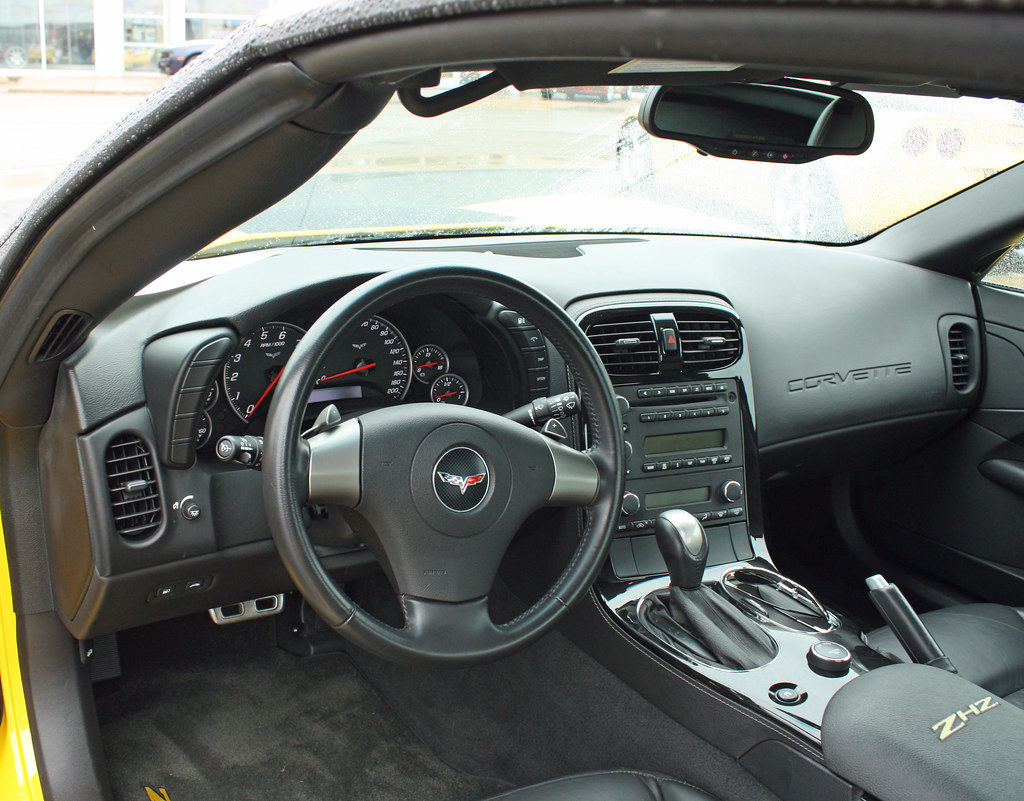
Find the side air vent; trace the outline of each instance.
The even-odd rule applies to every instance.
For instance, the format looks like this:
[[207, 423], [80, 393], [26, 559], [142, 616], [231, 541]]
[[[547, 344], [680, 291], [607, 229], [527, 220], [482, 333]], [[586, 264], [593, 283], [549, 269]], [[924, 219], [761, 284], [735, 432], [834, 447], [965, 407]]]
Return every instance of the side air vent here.
[[952, 384], [957, 391], [965, 391], [971, 383], [972, 367], [968, 343], [969, 329], [963, 323], [956, 323], [949, 328], [948, 339]]
[[152, 453], [146, 443], [136, 435], [126, 434], [118, 437], [107, 447], [106, 466], [115, 529], [121, 536], [133, 540], [141, 539], [154, 532], [159, 528], [162, 518], [159, 490], [153, 465]]
[[649, 314], [641, 312], [626, 312], [622, 316], [606, 317], [587, 326], [586, 333], [605, 366], [610, 376], [631, 376], [657, 374], [659, 366], [658, 344], [653, 324]]
[[49, 321], [30, 358], [31, 362], [44, 362], [66, 356], [81, 344], [92, 322], [92, 317], [82, 312], [67, 309], [56, 313]]
[[741, 353], [741, 341], [739, 327], [735, 320], [725, 315], [719, 315], [701, 310], [694, 309], [675, 312], [684, 367], [689, 370], [702, 371], [718, 370], [730, 366], [738, 360]]

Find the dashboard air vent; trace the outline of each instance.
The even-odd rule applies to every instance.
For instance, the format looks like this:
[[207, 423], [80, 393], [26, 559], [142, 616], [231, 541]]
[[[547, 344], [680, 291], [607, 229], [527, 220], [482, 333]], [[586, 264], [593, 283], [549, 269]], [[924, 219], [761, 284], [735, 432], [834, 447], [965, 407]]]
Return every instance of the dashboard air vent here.
[[153, 465], [152, 453], [146, 443], [136, 435], [124, 434], [115, 439], [108, 447], [106, 457], [106, 466], [115, 530], [123, 537], [134, 540], [141, 539], [159, 528], [162, 518], [159, 490]]
[[952, 385], [959, 391], [964, 391], [971, 383], [972, 368], [968, 343], [969, 329], [962, 322], [950, 326], [948, 333], [948, 339]]
[[610, 376], [629, 376], [654, 374], [658, 372], [659, 364], [658, 345], [653, 323], [649, 314], [641, 312], [625, 312], [618, 316], [606, 317], [587, 326], [586, 333], [605, 366]]
[[722, 369], [731, 365], [737, 361], [741, 352], [741, 342], [738, 324], [731, 317], [701, 310], [695, 309], [675, 312], [684, 367], [689, 370], [706, 371]]
[[30, 358], [34, 362], [42, 362], [62, 357], [68, 354], [81, 343], [92, 321], [91, 316], [75, 310], [65, 309], [57, 313], [51, 318]]

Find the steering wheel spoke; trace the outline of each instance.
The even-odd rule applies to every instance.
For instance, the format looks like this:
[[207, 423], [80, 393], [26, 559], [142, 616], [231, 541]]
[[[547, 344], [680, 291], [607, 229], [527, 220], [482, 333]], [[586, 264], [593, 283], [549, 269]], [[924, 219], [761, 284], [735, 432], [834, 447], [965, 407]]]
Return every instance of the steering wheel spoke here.
[[600, 471], [590, 455], [542, 437], [545, 444], [550, 452], [554, 473], [551, 492], [546, 505], [555, 506], [586, 506], [592, 504], [597, 497], [600, 486]]
[[306, 440], [309, 452], [306, 493], [308, 502], [353, 507], [359, 503], [361, 492], [361, 465], [362, 431], [358, 418], [353, 418], [334, 427], [318, 433]]

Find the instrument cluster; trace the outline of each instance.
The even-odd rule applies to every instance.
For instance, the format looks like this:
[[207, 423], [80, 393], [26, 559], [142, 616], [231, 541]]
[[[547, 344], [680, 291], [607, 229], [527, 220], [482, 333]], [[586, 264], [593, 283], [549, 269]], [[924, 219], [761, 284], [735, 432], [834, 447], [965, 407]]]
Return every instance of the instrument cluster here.
[[[449, 298], [437, 298], [435, 303], [397, 306], [366, 318], [341, 341], [334, 344], [321, 363], [307, 403], [307, 414], [311, 419], [328, 403], [336, 404], [343, 413], [355, 413], [396, 403], [425, 402], [470, 405], [501, 412], [513, 407], [517, 392], [510, 379], [515, 370], [491, 328], [474, 312]], [[224, 434], [261, 433], [283, 368], [307, 330], [323, 310], [317, 307], [302, 307], [267, 322], [242, 336], [208, 393], [195, 437], [198, 452]], [[481, 364], [488, 364], [487, 376], [481, 370]]]

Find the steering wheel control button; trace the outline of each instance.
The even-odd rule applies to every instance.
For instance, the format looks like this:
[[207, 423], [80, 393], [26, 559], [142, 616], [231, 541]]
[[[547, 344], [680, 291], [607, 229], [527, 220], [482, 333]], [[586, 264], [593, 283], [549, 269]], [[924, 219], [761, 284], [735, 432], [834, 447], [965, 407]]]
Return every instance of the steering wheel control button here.
[[832, 641], [816, 641], [807, 652], [807, 661], [812, 670], [821, 674], [838, 677], [844, 676], [849, 670], [853, 654], [845, 646]]
[[769, 697], [775, 703], [782, 706], [795, 706], [803, 703], [807, 698], [807, 693], [801, 690], [797, 685], [790, 683], [779, 683], [772, 686], [769, 690]]
[[476, 451], [467, 447], [455, 447], [443, 454], [434, 467], [434, 487], [435, 495], [442, 505], [453, 512], [462, 513], [472, 511], [481, 505], [486, 497], [489, 484], [489, 472], [483, 457]]

